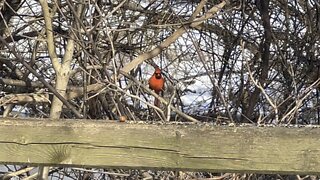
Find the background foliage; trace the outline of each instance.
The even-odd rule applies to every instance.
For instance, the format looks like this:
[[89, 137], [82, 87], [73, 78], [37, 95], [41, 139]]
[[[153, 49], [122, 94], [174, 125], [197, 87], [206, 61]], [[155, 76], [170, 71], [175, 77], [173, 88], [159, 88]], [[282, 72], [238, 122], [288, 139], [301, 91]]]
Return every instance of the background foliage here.
[[[194, 19], [202, 17], [214, 6], [225, 1], [167, 0], [141, 0], [123, 1], [111, 0], [79, 1], [63, 0], [49, 1], [47, 15], [42, 1], [13, 0], [1, 2], [0, 31], [1, 39], [0, 50], [0, 86], [1, 96], [0, 103], [2, 116], [15, 116], [69, 118], [81, 117], [91, 119], [104, 119], [155, 120], [188, 121], [184, 114], [199, 121], [220, 122], [292, 123], [307, 124], [320, 124], [320, 110], [319, 103], [320, 31], [320, 3], [316, 0], [303, 1], [299, 0], [245, 0], [229, 2], [212, 17], [194, 27], [190, 25]], [[147, 81], [156, 65], [162, 68], [166, 81], [165, 101], [178, 110], [180, 114], [164, 105], [156, 111], [152, 105], [153, 97], [148, 90]], [[142, 63], [135, 63], [128, 73], [123, 72], [127, 64], [145, 52], [149, 52], [171, 38], [180, 27], [186, 31], [152, 58], [148, 58]], [[58, 92], [69, 104], [54, 111], [53, 105]], [[201, 3], [205, 3], [198, 15], [192, 19], [192, 14]], [[57, 84], [60, 80], [68, 83], [66, 89], [59, 89]], [[45, 20], [49, 12], [53, 29], [48, 29], [48, 24]], [[50, 32], [53, 36], [52, 41], [48, 40]], [[54, 52], [50, 51], [50, 42]], [[55, 88], [50, 90], [48, 84]]]

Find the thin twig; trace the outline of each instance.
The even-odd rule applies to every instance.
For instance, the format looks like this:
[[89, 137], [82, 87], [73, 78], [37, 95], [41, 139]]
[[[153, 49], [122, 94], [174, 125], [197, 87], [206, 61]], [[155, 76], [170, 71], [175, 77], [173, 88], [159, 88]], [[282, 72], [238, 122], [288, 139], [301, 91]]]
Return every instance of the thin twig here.
[[172, 94], [168, 103], [167, 110], [167, 117], [166, 121], [170, 122], [168, 121], [170, 121], [171, 113], [171, 105], [174, 98], [176, 94], [176, 90], [173, 90], [173, 94]]

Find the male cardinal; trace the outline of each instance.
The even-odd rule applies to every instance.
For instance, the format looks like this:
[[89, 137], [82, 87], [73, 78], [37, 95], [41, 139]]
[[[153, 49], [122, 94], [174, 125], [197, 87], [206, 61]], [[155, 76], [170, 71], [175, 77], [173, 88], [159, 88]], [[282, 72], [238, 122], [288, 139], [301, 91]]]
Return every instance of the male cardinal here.
[[[155, 68], [155, 72], [154, 73], [149, 80], [149, 88], [153, 90], [159, 95], [161, 91], [162, 95], [163, 93], [165, 80], [162, 76], [160, 68], [156, 67], [158, 68]], [[155, 98], [154, 104], [155, 106], [160, 107], [160, 104], [159, 99]]]

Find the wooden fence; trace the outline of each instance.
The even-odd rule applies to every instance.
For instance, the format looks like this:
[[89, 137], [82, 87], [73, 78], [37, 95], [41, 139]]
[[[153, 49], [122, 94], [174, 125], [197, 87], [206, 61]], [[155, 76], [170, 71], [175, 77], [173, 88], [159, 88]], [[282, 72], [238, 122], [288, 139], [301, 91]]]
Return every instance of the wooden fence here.
[[41, 165], [55, 166], [116, 168], [174, 170], [224, 172], [295, 174], [320, 174], [320, 128], [310, 127], [297, 128], [279, 127], [260, 127], [240, 126], [230, 127], [194, 124], [164, 124], [124, 123], [87, 120], [64, 120], [54, 121], [46, 119], [41, 120], [19, 119], [21, 120], [0, 119], [0, 164], [26, 164], [34, 166]]

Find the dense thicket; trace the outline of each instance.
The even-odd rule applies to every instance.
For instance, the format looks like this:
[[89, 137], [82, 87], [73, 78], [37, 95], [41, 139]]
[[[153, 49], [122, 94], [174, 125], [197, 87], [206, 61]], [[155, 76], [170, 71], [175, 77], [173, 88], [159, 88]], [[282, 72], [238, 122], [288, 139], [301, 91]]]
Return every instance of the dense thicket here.
[[[142, 101], [151, 102], [151, 98], [141, 85], [147, 85], [147, 79], [152, 72], [155, 64], [162, 68], [167, 79], [165, 99], [178, 109], [200, 120], [213, 121], [231, 117], [235, 121], [239, 122], [284, 123], [290, 122], [301, 123], [318, 123], [320, 115], [319, 102], [319, 54], [320, 6], [317, 0], [302, 1], [292, 0], [244, 1], [228, 4], [212, 17], [195, 27], [191, 27], [192, 15], [200, 3], [199, 1], [97, 1], [55, 1], [48, 4], [52, 18], [52, 25], [54, 48], [58, 61], [62, 62], [66, 52], [67, 42], [71, 37], [75, 43], [70, 66], [71, 70], [68, 82], [67, 94], [72, 92], [76, 94], [68, 99], [80, 114], [88, 118], [107, 119], [117, 119], [121, 116], [125, 116], [129, 119], [147, 119], [155, 112]], [[1, 105], [24, 113], [28, 116], [49, 117], [52, 92], [21, 62], [25, 62], [46, 81], [55, 87], [56, 74], [48, 50], [44, 16], [40, 2], [17, 0], [4, 2], [1, 6], [0, 32], [2, 38], [0, 64], [0, 79], [2, 95]], [[160, 53], [140, 64], [136, 64], [126, 77], [120, 70], [139, 55], [155, 48], [166, 40], [172, 38], [172, 34], [182, 27], [187, 31], [166, 48], [162, 48]], [[22, 99], [10, 100], [12, 94], [27, 96], [49, 92], [48, 102]], [[221, 2], [207, 1], [196, 18], [203, 16], [211, 8]], [[69, 118], [75, 117], [74, 112], [64, 108], [61, 116]], [[8, 106], [11, 102], [15, 107]], [[176, 114], [171, 112], [172, 117]]]

